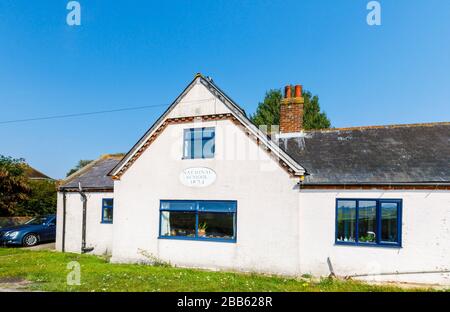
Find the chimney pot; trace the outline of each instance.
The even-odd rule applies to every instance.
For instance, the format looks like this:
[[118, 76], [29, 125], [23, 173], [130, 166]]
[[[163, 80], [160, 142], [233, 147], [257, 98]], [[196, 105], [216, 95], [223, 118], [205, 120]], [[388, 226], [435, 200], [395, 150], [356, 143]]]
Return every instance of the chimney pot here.
[[297, 98], [302, 97], [302, 86], [300, 85], [296, 85], [295, 88], [295, 97]]
[[285, 88], [285, 98], [291, 98], [291, 86], [289, 85], [288, 84]]

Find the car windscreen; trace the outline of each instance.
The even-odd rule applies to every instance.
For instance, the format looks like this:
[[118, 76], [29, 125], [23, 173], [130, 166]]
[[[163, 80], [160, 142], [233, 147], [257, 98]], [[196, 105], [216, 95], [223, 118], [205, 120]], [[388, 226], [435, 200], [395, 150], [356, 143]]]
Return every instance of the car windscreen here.
[[25, 224], [32, 225], [41, 225], [45, 223], [49, 220], [49, 217], [36, 217], [26, 222], [25, 223]]

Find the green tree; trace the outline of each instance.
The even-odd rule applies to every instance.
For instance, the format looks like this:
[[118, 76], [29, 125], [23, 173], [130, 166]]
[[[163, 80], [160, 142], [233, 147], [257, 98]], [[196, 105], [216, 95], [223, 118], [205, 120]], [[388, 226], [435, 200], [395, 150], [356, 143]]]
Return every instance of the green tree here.
[[74, 173], [80, 169], [84, 167], [93, 161], [94, 160], [80, 160], [75, 167], [70, 170], [66, 175], [66, 177], [67, 177]]
[[[255, 114], [250, 116], [250, 118], [254, 124], [258, 126], [263, 125], [279, 125], [280, 121], [280, 108], [282, 97], [282, 92], [278, 89], [270, 89], [266, 94], [263, 102], [259, 103]], [[330, 127], [331, 123], [325, 112], [320, 112], [319, 97], [316, 95], [313, 96], [311, 92], [307, 91], [303, 91], [304, 105], [303, 128], [307, 130], [314, 129], [325, 129]], [[267, 131], [271, 132], [270, 127]]]
[[313, 96], [310, 91], [305, 91], [303, 95], [304, 99], [304, 108], [303, 125], [304, 129], [308, 130], [313, 129], [326, 129], [331, 127], [331, 123], [327, 116], [325, 112], [321, 112], [319, 101], [319, 97], [316, 95]]
[[40, 215], [53, 214], [56, 212], [57, 195], [56, 186], [56, 182], [49, 180], [29, 180], [29, 186], [30, 190], [28, 198], [18, 203], [18, 206], [15, 212], [15, 215], [26, 216], [36, 216]]
[[18, 203], [28, 199], [30, 191], [27, 178], [25, 174], [26, 166], [24, 159], [16, 159], [0, 155], [0, 215], [5, 216], [10, 216], [14, 214], [17, 208]]
[[268, 133], [272, 132], [270, 127], [273, 125], [279, 125], [280, 121], [280, 104], [282, 99], [282, 95], [281, 90], [273, 89], [266, 92], [265, 97], [262, 103], [260, 102], [254, 115], [249, 117], [256, 126], [267, 125], [268, 127]]

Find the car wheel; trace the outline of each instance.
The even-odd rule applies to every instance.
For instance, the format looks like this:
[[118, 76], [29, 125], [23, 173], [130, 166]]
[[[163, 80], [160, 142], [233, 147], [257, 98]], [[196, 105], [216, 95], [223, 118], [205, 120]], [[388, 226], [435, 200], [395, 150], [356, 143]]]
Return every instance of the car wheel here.
[[32, 234], [27, 234], [23, 239], [23, 245], [24, 247], [28, 247], [35, 246], [38, 242], [38, 236], [35, 234], [30, 233]]

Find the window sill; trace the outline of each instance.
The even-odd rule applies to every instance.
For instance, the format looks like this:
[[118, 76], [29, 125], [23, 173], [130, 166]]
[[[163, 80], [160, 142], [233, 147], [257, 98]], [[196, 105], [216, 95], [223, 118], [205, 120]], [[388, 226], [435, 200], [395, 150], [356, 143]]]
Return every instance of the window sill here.
[[180, 159], [185, 160], [205, 160], [212, 159], [210, 160], [214, 159], [214, 156], [210, 157], [199, 157], [195, 158], [183, 157]]
[[236, 243], [236, 239], [228, 239], [210, 238], [192, 237], [172, 236], [159, 236], [158, 239], [178, 240], [200, 241], [205, 242], [211, 242], [230, 243]]
[[402, 248], [401, 244], [395, 243], [390, 244], [388, 243], [383, 243], [379, 244], [369, 243], [349, 242], [338, 242], [336, 241], [334, 245], [337, 246], [345, 246], [364, 247], [384, 248], [389, 248], [400, 249]]
[[113, 222], [111, 221], [101, 221], [100, 224], [113, 224]]

